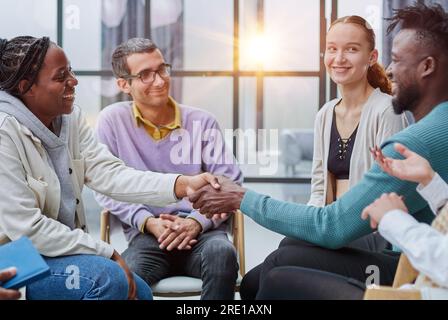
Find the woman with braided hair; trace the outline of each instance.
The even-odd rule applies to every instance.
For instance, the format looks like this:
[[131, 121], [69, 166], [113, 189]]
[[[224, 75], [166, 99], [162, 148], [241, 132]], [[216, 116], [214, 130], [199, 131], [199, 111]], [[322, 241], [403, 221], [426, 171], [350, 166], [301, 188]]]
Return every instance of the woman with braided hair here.
[[50, 266], [51, 275], [28, 286], [26, 297], [32, 299], [152, 299], [151, 290], [143, 280], [131, 272], [122, 258], [110, 245], [92, 238], [87, 232], [86, 222], [81, 194], [84, 183], [93, 190], [120, 201], [159, 206], [165, 206], [210, 183], [215, 188], [219, 188], [216, 178], [206, 173], [191, 177], [174, 174], [162, 174], [135, 170], [127, 167], [118, 159], [111, 155], [105, 146], [98, 143], [78, 107], [74, 107], [75, 89], [78, 83], [63, 50], [46, 37], [40, 38], [21, 36], [8, 41], [0, 38], [0, 245], [27, 235]]

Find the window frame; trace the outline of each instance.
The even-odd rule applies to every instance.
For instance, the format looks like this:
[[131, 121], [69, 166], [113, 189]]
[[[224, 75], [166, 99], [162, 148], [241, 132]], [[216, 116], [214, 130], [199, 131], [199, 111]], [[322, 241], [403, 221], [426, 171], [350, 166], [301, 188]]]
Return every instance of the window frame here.
[[[171, 73], [171, 77], [231, 77], [233, 81], [233, 129], [238, 128], [240, 123], [239, 114], [240, 108], [239, 104], [240, 96], [240, 77], [255, 77], [257, 82], [256, 89], [257, 130], [263, 128], [264, 92], [264, 77], [313, 77], [319, 79], [319, 109], [325, 103], [327, 90], [327, 77], [324, 64], [325, 41], [325, 37], [327, 25], [326, 14], [326, 0], [320, 0], [320, 6], [319, 10], [320, 14], [319, 22], [320, 28], [320, 46], [319, 50], [320, 54], [319, 71], [248, 71], [240, 70], [239, 61], [239, 47], [238, 47], [240, 11], [240, 0], [233, 0], [233, 24], [234, 28], [233, 37], [233, 70], [229, 71], [211, 71], [177, 70], [173, 69]], [[312, 178], [288, 177], [245, 177], [244, 182], [253, 183], [280, 183], [309, 184]], [[57, 0], [57, 44], [63, 48], [64, 40], [64, 0]], [[74, 70], [76, 76], [113, 77], [112, 70]], [[145, 37], [151, 38], [151, 0], [145, 0]], [[264, 0], [257, 0], [257, 19], [260, 28], [263, 28], [264, 6]], [[335, 20], [337, 16], [337, 4], [338, 0], [331, 0], [331, 21]], [[336, 98], [336, 86], [330, 82], [330, 98]], [[234, 155], [236, 152], [236, 142], [234, 139]]]

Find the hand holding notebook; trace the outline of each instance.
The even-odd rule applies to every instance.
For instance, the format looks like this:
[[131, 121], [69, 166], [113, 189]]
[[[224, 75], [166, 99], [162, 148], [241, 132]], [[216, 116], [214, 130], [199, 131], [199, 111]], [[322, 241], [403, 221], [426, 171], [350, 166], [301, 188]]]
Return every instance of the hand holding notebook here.
[[[12, 289], [5, 289], [0, 286], [0, 300], [16, 300], [20, 298], [22, 293], [18, 290]], [[6, 281], [10, 279], [16, 275], [16, 269], [14, 268], [7, 268], [9, 269], [0, 270], [0, 281]]]
[[12, 267], [16, 267], [16, 275], [10, 279], [5, 281], [0, 281], [0, 287], [8, 289], [18, 289], [42, 278], [50, 274], [50, 270], [49, 267], [39, 253], [34, 247], [29, 239], [25, 237], [23, 237], [18, 240], [6, 244], [0, 247], [0, 270], [7, 269]]

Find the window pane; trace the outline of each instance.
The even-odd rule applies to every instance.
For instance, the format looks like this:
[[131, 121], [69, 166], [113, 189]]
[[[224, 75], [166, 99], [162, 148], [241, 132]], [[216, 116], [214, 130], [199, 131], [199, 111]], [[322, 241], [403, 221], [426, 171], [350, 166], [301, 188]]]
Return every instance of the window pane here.
[[[231, 70], [233, 67], [233, 1], [225, 0], [184, 0], [185, 6], [183, 16], [184, 21], [183, 28], [183, 70]], [[163, 2], [167, 0], [158, 0], [157, 2]]]
[[[313, 148], [313, 134], [314, 120], [318, 110], [319, 78], [289, 77], [266, 77], [264, 81], [264, 93], [263, 128], [256, 128], [256, 78], [242, 78], [240, 82], [240, 124], [245, 135], [244, 140], [240, 138], [237, 150], [237, 156], [246, 177], [310, 177]], [[252, 132], [258, 136], [255, 141]]]
[[255, 129], [257, 124], [256, 103], [256, 85], [257, 85], [255, 77], [241, 77], [239, 81], [239, 86], [240, 90], [239, 95], [239, 128], [244, 129]]
[[171, 64], [175, 70], [179, 70], [183, 69], [184, 61], [184, 34], [185, 34], [183, 25], [184, 15], [184, 5], [182, 0], [150, 0], [151, 8], [151, 38], [161, 50], [166, 61]]
[[124, 100], [129, 100], [125, 96], [119, 95], [120, 91], [116, 84], [115, 78], [104, 77], [104, 78], [93, 76], [77, 76], [79, 83], [76, 89], [76, 100], [75, 102], [83, 111], [88, 123], [93, 127], [96, 125], [98, 115], [101, 109], [114, 102]]
[[87, 1], [83, 0], [64, 0], [64, 46], [72, 59], [72, 64], [76, 70], [111, 70], [111, 59], [112, 53], [118, 45], [127, 40], [134, 37], [145, 37], [145, 1], [133, 1], [111, 0], [106, 1], [96, 0]]
[[362, 1], [354, 0], [338, 0], [338, 16], [341, 17], [351, 15], [358, 15], [362, 17], [368, 21], [374, 29], [376, 36], [376, 46], [380, 54], [379, 61], [381, 61], [382, 51], [383, 27], [382, 18], [383, 20], [383, 0], [366, 0]]
[[101, 52], [101, 2], [98, 0], [64, 0], [64, 21], [63, 46], [71, 63], [74, 70], [102, 70], [101, 61], [102, 57]]
[[194, 107], [203, 109], [213, 114], [216, 118], [222, 130], [228, 129], [232, 130], [233, 126], [233, 96], [233, 79], [229, 77], [173, 77], [171, 87], [173, 96], [177, 102]]
[[54, 0], [9, 0], [7, 1], [2, 1], [2, 6], [0, 12], [0, 29], [2, 33], [1, 37], [9, 39], [17, 36], [28, 35], [37, 37], [48, 36], [52, 41], [57, 42], [57, 2]]
[[264, 128], [269, 129], [312, 129], [314, 125], [314, 120], [319, 108], [319, 78], [287, 77], [265, 77], [264, 97], [265, 101], [264, 118]]
[[303, 177], [309, 177], [311, 172], [311, 165], [313, 153], [313, 134], [314, 122], [319, 106], [319, 78], [287, 78], [265, 78], [264, 99], [265, 104], [264, 111], [264, 129], [278, 129], [279, 135], [278, 149], [272, 148], [268, 148], [269, 152], [272, 156], [277, 155], [279, 158], [279, 169], [276, 175], [290, 177], [294, 176]]
[[240, 65], [242, 70], [253, 70], [257, 68], [257, 64], [264, 64], [264, 70], [292, 71], [319, 71], [320, 13], [320, 1], [294, 0], [264, 0], [264, 7], [264, 29], [262, 37], [258, 36], [260, 27], [257, 23], [257, 0], [249, 1], [241, 1], [240, 26]]
[[[252, 70], [257, 69], [257, 63], [263, 61], [257, 61], [257, 56], [260, 54], [258, 46], [265, 44], [263, 42], [257, 43], [257, 36], [259, 27], [257, 19], [258, 0], [248, 0], [244, 1], [240, 1], [239, 24], [239, 65], [241, 70]], [[260, 56], [259, 60], [262, 60], [262, 56]]]
[[[151, 0], [151, 38], [160, 47], [166, 58], [178, 70], [231, 70], [233, 66], [233, 2], [226, 0], [216, 0], [212, 2], [205, 0]], [[145, 37], [145, 1], [102, 1], [64, 0], [64, 46], [72, 60], [72, 63], [77, 70], [111, 70], [110, 57], [115, 47], [131, 37]], [[82, 42], [83, 50], [78, 47]]]

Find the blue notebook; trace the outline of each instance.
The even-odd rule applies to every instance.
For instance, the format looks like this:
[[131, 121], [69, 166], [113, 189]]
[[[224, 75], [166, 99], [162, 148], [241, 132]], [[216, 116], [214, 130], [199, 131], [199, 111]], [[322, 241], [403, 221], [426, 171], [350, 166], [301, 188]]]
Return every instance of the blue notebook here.
[[4, 282], [0, 282], [0, 286], [9, 289], [18, 289], [44, 277], [48, 276], [50, 273], [50, 268], [28, 238], [23, 237], [18, 240], [0, 246], [0, 270], [1, 270], [11, 267], [16, 267], [17, 271], [16, 276]]

